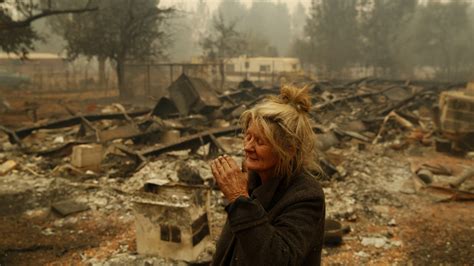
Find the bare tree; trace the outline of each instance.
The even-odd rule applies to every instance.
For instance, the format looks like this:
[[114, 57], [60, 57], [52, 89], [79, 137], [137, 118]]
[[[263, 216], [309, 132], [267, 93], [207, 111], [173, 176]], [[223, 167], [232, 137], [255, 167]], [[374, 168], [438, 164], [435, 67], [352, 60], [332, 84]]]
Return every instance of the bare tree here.
[[208, 59], [219, 63], [219, 70], [221, 77], [221, 89], [225, 82], [225, 72], [224, 68], [226, 60], [232, 57], [242, 54], [243, 48], [246, 46], [240, 34], [236, 29], [237, 22], [236, 20], [226, 23], [221, 13], [213, 18], [212, 30], [209, 35], [203, 38], [201, 44], [204, 54]]

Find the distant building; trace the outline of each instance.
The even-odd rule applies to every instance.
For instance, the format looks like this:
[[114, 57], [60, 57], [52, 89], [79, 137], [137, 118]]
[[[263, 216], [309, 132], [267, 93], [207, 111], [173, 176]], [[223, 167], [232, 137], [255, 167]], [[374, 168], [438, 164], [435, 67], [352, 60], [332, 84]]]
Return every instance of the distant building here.
[[64, 57], [56, 54], [46, 53], [29, 53], [26, 60], [22, 60], [19, 56], [14, 54], [0, 53], [0, 70], [19, 73], [24, 74], [32, 74], [38, 71], [39, 68], [45, 68], [57, 70], [63, 69], [64, 70], [67, 66], [67, 62]]
[[289, 73], [295, 73], [301, 71], [301, 65], [298, 58], [282, 57], [249, 57], [243, 56], [236, 58], [231, 58], [225, 61], [225, 67], [226, 81], [233, 82], [239, 82], [245, 79], [252, 81], [269, 82], [276, 82], [281, 75]]
[[34, 84], [36, 89], [45, 89], [50, 88], [65, 87], [67, 83], [68, 69], [69, 69], [68, 64], [64, 57], [56, 54], [46, 53], [28, 53], [28, 59], [22, 60], [18, 55], [12, 54], [0, 53], [0, 72], [15, 74], [31, 80], [31, 84]]
[[[33, 53], [28, 53], [27, 59], [22, 59], [17, 55], [14, 54], [0, 53], [0, 73], [14, 74], [30, 80], [30, 89], [47, 91], [56, 90], [72, 90], [77, 89], [81, 90], [102, 88], [105, 87], [109, 88], [108, 85], [114, 86], [114, 81], [115, 77], [111, 78], [106, 73], [106, 78], [109, 82], [100, 88], [98, 82], [98, 71], [96, 65], [96, 61], [83, 57], [77, 59], [73, 61], [67, 60], [66, 56], [52, 53]], [[105, 71], [113, 74], [110, 68]]]

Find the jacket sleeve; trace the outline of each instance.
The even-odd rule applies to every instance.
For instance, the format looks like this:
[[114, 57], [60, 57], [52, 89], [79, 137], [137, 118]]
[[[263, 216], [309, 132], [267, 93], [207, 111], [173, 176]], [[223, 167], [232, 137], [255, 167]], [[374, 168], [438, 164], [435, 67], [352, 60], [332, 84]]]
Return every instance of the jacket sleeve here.
[[311, 246], [314, 242], [314, 238], [323, 238], [318, 226], [324, 220], [324, 199], [320, 197], [307, 197], [296, 200], [287, 206], [270, 224], [266, 211], [257, 199], [241, 198], [237, 199], [227, 210], [231, 230], [237, 239], [238, 248], [243, 252], [236, 260], [243, 260], [248, 265], [301, 265], [305, 257], [313, 247]]

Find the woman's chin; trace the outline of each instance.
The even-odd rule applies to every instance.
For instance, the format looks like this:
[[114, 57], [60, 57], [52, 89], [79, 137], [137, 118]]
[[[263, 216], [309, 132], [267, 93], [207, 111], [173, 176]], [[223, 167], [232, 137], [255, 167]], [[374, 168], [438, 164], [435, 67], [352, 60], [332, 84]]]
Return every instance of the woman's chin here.
[[260, 166], [258, 165], [254, 165], [250, 164], [249, 166], [247, 163], [247, 169], [248, 171], [259, 172], [266, 170], [264, 169]]
[[258, 166], [257, 168], [255, 164], [254, 166], [254, 163], [248, 160], [246, 160], [246, 166], [247, 170], [252, 171], [256, 171], [258, 170]]

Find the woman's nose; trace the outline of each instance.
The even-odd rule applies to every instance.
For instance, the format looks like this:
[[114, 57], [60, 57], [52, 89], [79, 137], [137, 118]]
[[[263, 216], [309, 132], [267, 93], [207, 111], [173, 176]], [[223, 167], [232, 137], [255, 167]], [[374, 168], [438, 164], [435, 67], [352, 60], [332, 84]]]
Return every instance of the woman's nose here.
[[254, 150], [254, 141], [252, 140], [248, 140], [250, 141], [244, 141], [244, 151], [246, 152], [250, 152]]

